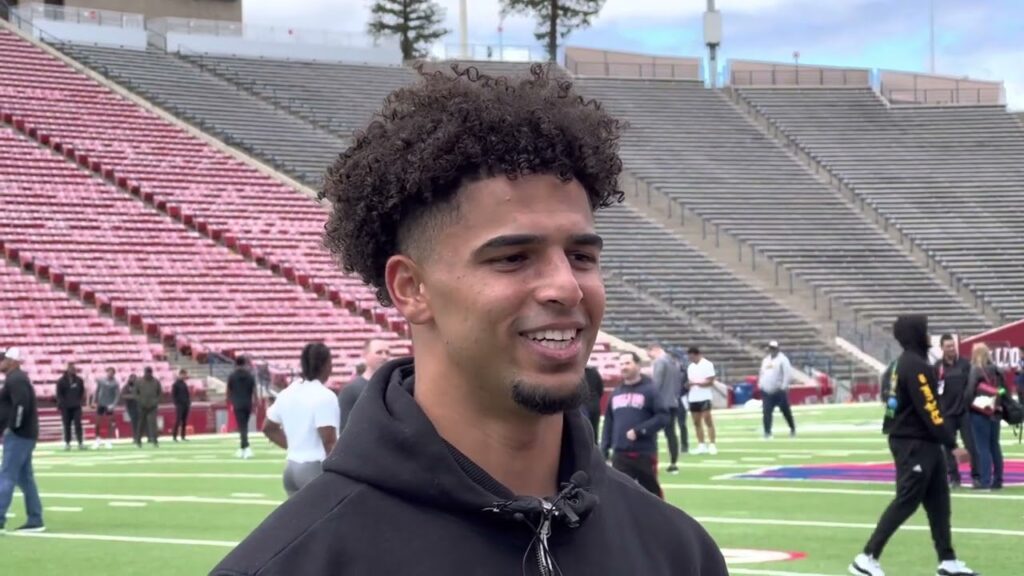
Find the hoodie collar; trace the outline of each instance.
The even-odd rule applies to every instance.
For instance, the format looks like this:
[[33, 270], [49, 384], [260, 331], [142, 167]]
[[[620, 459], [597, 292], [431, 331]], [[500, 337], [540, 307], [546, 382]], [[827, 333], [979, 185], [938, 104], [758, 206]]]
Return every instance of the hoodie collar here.
[[[414, 363], [410, 357], [388, 362], [374, 375], [350, 415], [335, 449], [324, 463], [324, 469], [402, 498], [442, 509], [468, 512], [490, 510], [513, 501], [522, 500], [441, 437], [413, 397]], [[559, 472], [559, 485], [564, 488], [570, 480], [578, 487], [584, 486], [588, 496], [596, 496], [603, 484], [606, 472], [604, 462], [597, 450], [581, 413], [574, 410], [566, 412]], [[582, 518], [596, 505], [596, 497], [571, 499], [588, 503], [588, 510], [575, 510]]]

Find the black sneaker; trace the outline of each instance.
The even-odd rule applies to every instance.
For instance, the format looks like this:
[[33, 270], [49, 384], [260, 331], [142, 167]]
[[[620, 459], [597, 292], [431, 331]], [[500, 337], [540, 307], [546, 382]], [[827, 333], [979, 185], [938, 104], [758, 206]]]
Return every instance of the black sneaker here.
[[40, 533], [46, 531], [46, 527], [42, 524], [25, 524], [15, 530], [15, 532], [20, 533]]
[[672, 474], [677, 474], [679, 473], [679, 469], [677, 465], [673, 464], [667, 468], [667, 473]]

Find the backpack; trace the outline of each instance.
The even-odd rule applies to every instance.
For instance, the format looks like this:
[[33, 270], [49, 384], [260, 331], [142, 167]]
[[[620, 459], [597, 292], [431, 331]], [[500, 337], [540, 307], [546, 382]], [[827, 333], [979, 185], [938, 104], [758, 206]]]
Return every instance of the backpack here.
[[1002, 419], [1012, 426], [1019, 426], [1024, 424], [1024, 407], [1004, 390], [1000, 397], [1000, 401], [1002, 409]]

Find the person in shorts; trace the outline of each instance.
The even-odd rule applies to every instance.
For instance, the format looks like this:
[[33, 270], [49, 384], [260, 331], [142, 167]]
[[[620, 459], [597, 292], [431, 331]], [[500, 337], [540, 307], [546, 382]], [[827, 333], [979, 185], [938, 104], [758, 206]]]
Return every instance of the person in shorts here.
[[[712, 413], [712, 401], [716, 377], [714, 364], [703, 357], [699, 347], [690, 347], [687, 352], [690, 362], [687, 368], [687, 377], [689, 384], [688, 401], [698, 441], [698, 445], [695, 454], [717, 454], [716, 442], [716, 433]], [[705, 426], [707, 430], [705, 437]]]

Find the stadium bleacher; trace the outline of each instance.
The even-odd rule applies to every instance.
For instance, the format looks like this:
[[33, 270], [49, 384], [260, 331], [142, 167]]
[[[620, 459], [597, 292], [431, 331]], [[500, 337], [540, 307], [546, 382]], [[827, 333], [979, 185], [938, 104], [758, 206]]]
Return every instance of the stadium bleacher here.
[[1024, 132], [1019, 121], [1002, 106], [889, 106], [871, 89], [811, 88], [738, 88], [737, 93], [874, 208], [1008, 321], [1024, 316], [1024, 244], [1021, 240], [1020, 206], [1024, 205]]
[[985, 318], [899, 248], [843, 198], [816, 180], [802, 165], [761, 132], [721, 93], [704, 89], [701, 83], [687, 81], [585, 78], [578, 81], [582, 92], [603, 102], [608, 109], [630, 123], [624, 139], [623, 154], [626, 170], [725, 232], [754, 247], [761, 256], [779, 264], [855, 312], [863, 320], [885, 326], [900, 313], [915, 312], [928, 313], [936, 329], [972, 333], [991, 325]]
[[344, 140], [293, 115], [243, 89], [213, 75], [182, 59], [157, 49], [137, 50], [70, 44], [60, 46], [65, 53], [152, 101], [173, 114], [214, 135], [226, 143], [237, 146], [311, 186], [319, 186], [326, 168], [346, 145]]
[[279, 366], [293, 365], [302, 346], [312, 338], [322, 338], [335, 351], [335, 374], [341, 383], [352, 376], [366, 337], [398, 340], [396, 335], [256, 266], [170, 218], [9, 129], [0, 129], [0, 150], [5, 158], [18, 159], [0, 174], [0, 190], [5, 208], [0, 225], [6, 257], [114, 316], [203, 363], [210, 351], [233, 357], [245, 354]]

